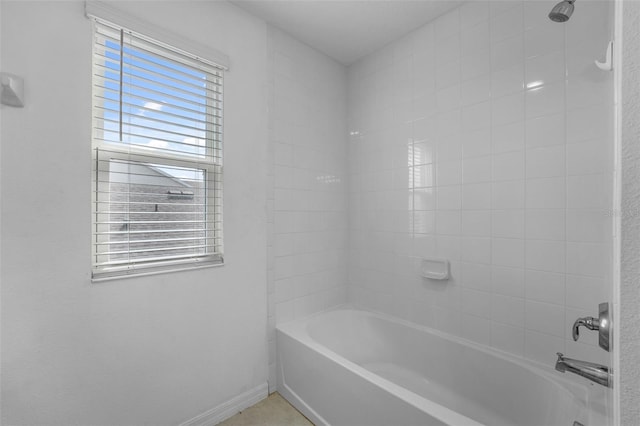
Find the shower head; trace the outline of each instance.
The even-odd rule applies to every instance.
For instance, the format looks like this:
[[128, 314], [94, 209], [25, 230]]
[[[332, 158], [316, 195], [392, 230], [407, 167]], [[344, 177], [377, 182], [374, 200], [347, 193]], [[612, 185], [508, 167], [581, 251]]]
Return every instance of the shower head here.
[[553, 7], [552, 11], [548, 15], [552, 21], [562, 23], [568, 21], [572, 14], [574, 10], [574, 4], [575, 0], [564, 0], [559, 3]]

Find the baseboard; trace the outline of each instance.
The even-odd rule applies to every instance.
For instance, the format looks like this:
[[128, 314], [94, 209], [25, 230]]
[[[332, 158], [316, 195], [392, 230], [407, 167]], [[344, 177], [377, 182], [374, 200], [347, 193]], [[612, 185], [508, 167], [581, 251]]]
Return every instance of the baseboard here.
[[237, 396], [195, 417], [180, 424], [180, 426], [213, 426], [227, 419], [241, 411], [255, 404], [268, 396], [268, 385], [266, 382]]

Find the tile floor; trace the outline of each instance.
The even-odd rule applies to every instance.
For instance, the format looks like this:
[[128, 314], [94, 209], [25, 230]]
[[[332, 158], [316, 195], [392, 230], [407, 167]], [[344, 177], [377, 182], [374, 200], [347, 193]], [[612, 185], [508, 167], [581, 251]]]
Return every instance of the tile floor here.
[[281, 396], [277, 393], [273, 393], [267, 398], [251, 407], [248, 408], [219, 424], [219, 426], [314, 426], [311, 422], [292, 406]]

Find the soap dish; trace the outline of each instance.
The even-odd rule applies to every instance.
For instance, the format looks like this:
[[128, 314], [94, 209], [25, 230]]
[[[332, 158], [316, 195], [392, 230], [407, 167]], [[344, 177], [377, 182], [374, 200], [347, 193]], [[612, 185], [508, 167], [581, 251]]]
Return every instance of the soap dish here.
[[449, 261], [445, 259], [430, 258], [422, 259], [421, 268], [421, 276], [427, 278], [434, 280], [447, 280], [450, 275]]

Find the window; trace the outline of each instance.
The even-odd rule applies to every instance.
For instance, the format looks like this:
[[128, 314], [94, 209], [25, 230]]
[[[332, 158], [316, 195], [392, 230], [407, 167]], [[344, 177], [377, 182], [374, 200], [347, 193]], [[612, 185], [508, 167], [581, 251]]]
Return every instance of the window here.
[[92, 151], [93, 155], [93, 209], [92, 276], [94, 280], [130, 275], [222, 264], [222, 106], [223, 68], [215, 64], [147, 37], [100, 20], [94, 22]]

